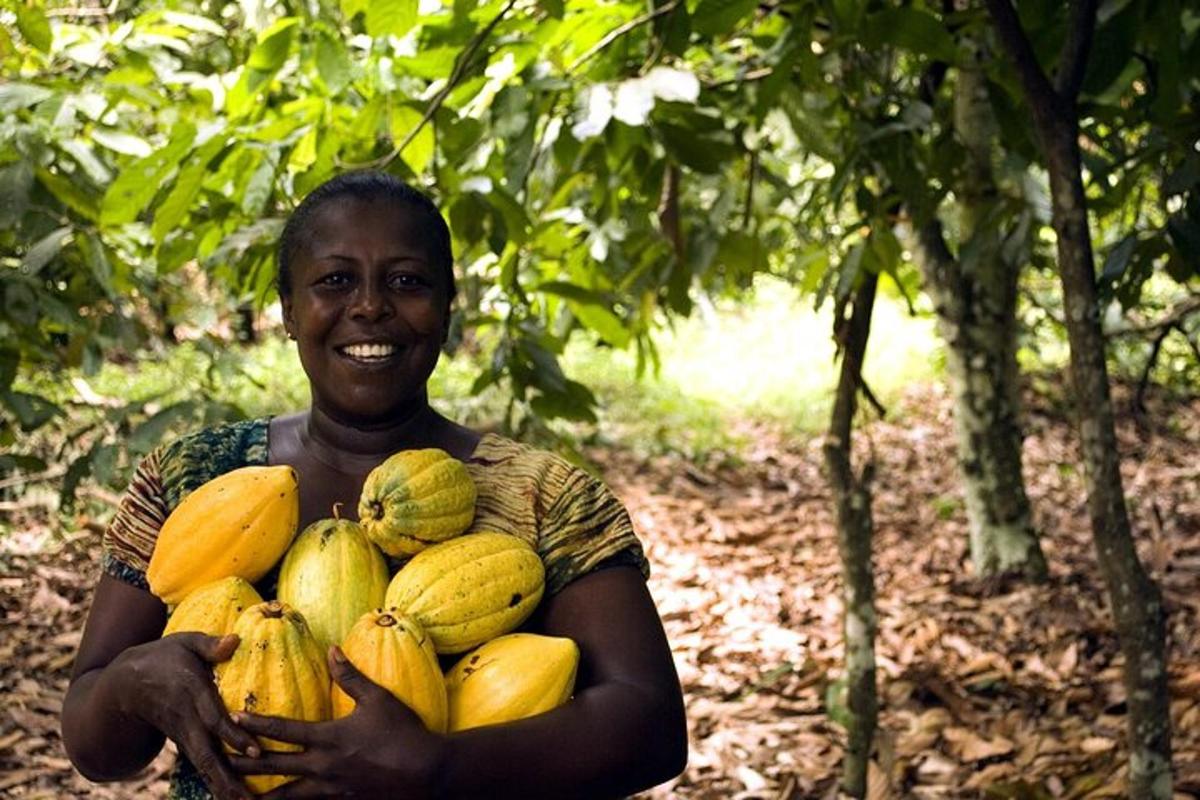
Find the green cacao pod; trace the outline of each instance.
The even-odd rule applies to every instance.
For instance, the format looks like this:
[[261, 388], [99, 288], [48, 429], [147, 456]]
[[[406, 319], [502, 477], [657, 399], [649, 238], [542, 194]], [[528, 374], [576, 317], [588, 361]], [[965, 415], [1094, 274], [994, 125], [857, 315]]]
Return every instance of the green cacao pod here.
[[526, 633], [514, 633], [493, 639], [462, 657], [445, 675], [449, 709], [449, 728], [451, 732], [517, 720], [551, 710], [565, 703], [572, 696], [579, 659], [579, 649], [572, 639]]
[[389, 580], [387, 565], [382, 554], [354, 521], [339, 519], [324, 519], [313, 522], [297, 537], [283, 559], [277, 589], [278, 598], [302, 613], [323, 652], [331, 645], [340, 643], [359, 618], [365, 613], [382, 605]]
[[[376, 609], [363, 615], [348, 633], [341, 647], [348, 660], [367, 677], [388, 690], [417, 714], [429, 730], [444, 734], [447, 723], [447, 703], [445, 682], [432, 641], [416, 621], [395, 612]], [[334, 719], [348, 715], [355, 708], [355, 700], [334, 684], [332, 698]]]
[[428, 548], [417, 554], [393, 576], [385, 597], [385, 605], [416, 619], [430, 636], [438, 653], [460, 653], [515, 629], [534, 611], [544, 592], [545, 579], [543, 562], [533, 548], [520, 539], [508, 534], [483, 532], [463, 535]]
[[249, 582], [236, 576], [230, 576], [204, 585], [187, 595], [171, 614], [163, 632], [163, 637], [178, 632], [198, 632], [213, 636], [224, 636], [232, 631], [237, 620], [246, 609], [263, 602], [263, 598]]
[[358, 511], [360, 522], [369, 538], [384, 552], [392, 556], [413, 555], [429, 545], [446, 540], [463, 532], [474, 519], [476, 488], [464, 464], [440, 449], [405, 450], [394, 454], [368, 474], [361, 493]]
[[[315, 722], [331, 719], [331, 681], [325, 657], [301, 614], [285, 604], [275, 600], [249, 607], [238, 619], [233, 631], [241, 641], [230, 660], [216, 664], [214, 672], [220, 695], [229, 712], [245, 712]], [[245, 776], [246, 786], [256, 794], [262, 794], [296, 777], [275, 775], [258, 776]], [[299, 746], [259, 736], [260, 743], [265, 750], [284, 752], [301, 750]]]

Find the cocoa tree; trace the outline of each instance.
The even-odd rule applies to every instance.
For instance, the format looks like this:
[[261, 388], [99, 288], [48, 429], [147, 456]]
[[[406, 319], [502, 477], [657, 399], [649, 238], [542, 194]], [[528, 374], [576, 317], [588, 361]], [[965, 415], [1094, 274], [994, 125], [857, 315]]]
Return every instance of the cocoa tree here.
[[1131, 797], [1168, 798], [1172, 796], [1170, 722], [1165, 641], [1165, 617], [1160, 590], [1143, 569], [1134, 545], [1121, 478], [1092, 247], [1079, 144], [1078, 102], [1096, 24], [1097, 4], [1092, 0], [1079, 0], [1071, 5], [1070, 23], [1051, 77], [1043, 68], [1010, 0], [988, 0], [987, 7], [1009, 58], [1013, 60], [1034, 120], [1050, 180], [1054, 227], [1057, 237], [1058, 271], [1061, 281], [1071, 353], [1071, 375], [1074, 388], [1089, 510], [1097, 556], [1106, 584], [1125, 660], [1123, 674], [1127, 694]]

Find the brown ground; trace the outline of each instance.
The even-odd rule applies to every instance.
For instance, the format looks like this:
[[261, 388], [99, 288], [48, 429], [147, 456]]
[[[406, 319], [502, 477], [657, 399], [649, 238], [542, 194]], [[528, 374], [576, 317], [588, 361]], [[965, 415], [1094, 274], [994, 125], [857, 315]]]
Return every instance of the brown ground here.
[[[1118, 649], [1091, 549], [1074, 437], [1052, 401], [1041, 399], [1027, 421], [1026, 471], [1052, 577], [1045, 587], [982, 587], [969, 578], [962, 507], [957, 494], [948, 403], [937, 389], [922, 389], [892, 411], [893, 421], [872, 423], [866, 435], [879, 467], [875, 504], [882, 726], [870, 797], [1100, 798], [1124, 794], [1124, 709]], [[742, 463], [716, 455], [703, 465], [610, 451], [595, 453], [616, 492], [627, 502], [656, 569], [650, 584], [664, 618], [687, 697], [691, 729], [691, 762], [683, 777], [646, 795], [652, 798], [814, 798], [831, 796], [843, 734], [826, 709], [840, 661], [839, 567], [818, 442], [786, 441], [763, 431], [747, 431], [757, 442]], [[85, 531], [63, 541], [37, 528], [0, 544], [0, 796], [27, 798], [125, 798], [162, 796], [167, 753], [140, 778], [121, 787], [92, 786], [74, 774], [62, 751], [56, 720], [96, 565], [98, 535]], [[1141, 555], [1165, 593], [1169, 610], [1177, 797], [1200, 797], [1200, 401], [1153, 407], [1141, 422], [1125, 416], [1120, 425], [1126, 488]]]

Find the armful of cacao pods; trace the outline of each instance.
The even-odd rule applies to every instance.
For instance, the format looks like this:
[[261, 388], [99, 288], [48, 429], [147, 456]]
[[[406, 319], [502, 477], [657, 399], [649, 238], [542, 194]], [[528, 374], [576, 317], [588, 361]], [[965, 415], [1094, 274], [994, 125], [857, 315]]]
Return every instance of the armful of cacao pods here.
[[71, 761], [84, 776], [95, 781], [114, 781], [133, 776], [156, 756], [168, 736], [195, 765], [218, 798], [246, 797], [247, 791], [218, 750], [221, 739], [236, 748], [255, 745], [254, 738], [231, 723], [212, 682], [211, 664], [229, 657], [238, 644], [234, 638], [221, 639], [196, 633], [181, 633], [160, 639], [166, 616], [164, 604], [148, 592], [103, 575], [97, 586], [62, 711], [63, 740]]
[[581, 657], [573, 699], [553, 710], [520, 720], [442, 735], [425, 730], [418, 717], [383, 688], [367, 680], [348, 662], [329, 661], [334, 680], [357, 701], [354, 712], [340, 720], [312, 723], [248, 715], [239, 724], [252, 733], [301, 746], [302, 752], [263, 752], [260, 758], [230, 757], [234, 768], [248, 774], [290, 774], [302, 777], [270, 793], [264, 800], [334, 794], [404, 798], [510, 797], [595, 798], [623, 797], [671, 778], [684, 768], [688, 741], [682, 695], [662, 625], [640, 572], [633, 567], [615, 567], [585, 575], [545, 601], [525, 630], [570, 639], [578, 644]]

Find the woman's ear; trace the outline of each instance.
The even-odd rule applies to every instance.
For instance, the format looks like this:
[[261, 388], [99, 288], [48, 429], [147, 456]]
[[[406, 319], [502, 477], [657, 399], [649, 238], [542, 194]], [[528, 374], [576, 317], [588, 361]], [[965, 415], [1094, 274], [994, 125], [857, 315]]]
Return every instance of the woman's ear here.
[[283, 322], [286, 334], [289, 339], [295, 339], [293, 310], [291, 296], [280, 296]]

